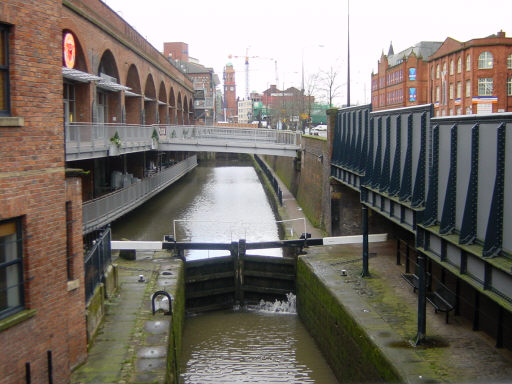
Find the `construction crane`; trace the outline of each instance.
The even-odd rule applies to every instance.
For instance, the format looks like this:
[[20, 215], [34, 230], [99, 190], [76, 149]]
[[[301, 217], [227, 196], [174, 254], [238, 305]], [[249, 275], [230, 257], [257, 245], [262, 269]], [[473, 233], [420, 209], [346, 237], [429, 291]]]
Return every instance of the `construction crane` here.
[[229, 55], [230, 60], [232, 58], [244, 58], [245, 60], [245, 97], [248, 101], [250, 95], [249, 80], [249, 59], [259, 59], [270, 60], [274, 61], [275, 65], [275, 71], [276, 84], [277, 86], [278, 82], [277, 60], [276, 60], [272, 58], [257, 56], [249, 56], [249, 48], [246, 48], [246, 52], [245, 56]]

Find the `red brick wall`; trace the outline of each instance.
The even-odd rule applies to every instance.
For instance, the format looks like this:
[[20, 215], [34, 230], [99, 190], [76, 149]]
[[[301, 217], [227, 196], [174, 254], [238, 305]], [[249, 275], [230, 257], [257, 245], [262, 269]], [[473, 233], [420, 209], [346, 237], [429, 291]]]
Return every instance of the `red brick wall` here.
[[[53, 351], [53, 383], [65, 383], [69, 381], [70, 367], [83, 359], [86, 353], [84, 316], [83, 279], [79, 281], [79, 288], [68, 293], [66, 263], [66, 221], [65, 206], [67, 194], [64, 167], [64, 140], [62, 108], [61, 38], [62, 34], [61, 25], [62, 2], [58, 0], [11, 0], [0, 4], [0, 22], [12, 24], [9, 46], [10, 56], [10, 80], [11, 116], [24, 118], [24, 126], [0, 127], [0, 220], [22, 217], [23, 227], [23, 251], [26, 308], [38, 311], [34, 316], [0, 332], [0, 383], [22, 383], [25, 379], [25, 363], [30, 361], [32, 383], [47, 383], [47, 351]], [[81, 276], [80, 265], [84, 263], [81, 251], [81, 233], [76, 230], [74, 243], [77, 276]], [[76, 214], [81, 215], [81, 204], [76, 200], [74, 205]], [[80, 197], [79, 187], [75, 186], [72, 194]]]
[[287, 186], [290, 191], [295, 197], [310, 221], [315, 225], [327, 230], [330, 228], [330, 216], [329, 165], [327, 142], [325, 139], [302, 136], [303, 148], [300, 160], [287, 157], [271, 156], [265, 156], [266, 161], [276, 172], [279, 177]]

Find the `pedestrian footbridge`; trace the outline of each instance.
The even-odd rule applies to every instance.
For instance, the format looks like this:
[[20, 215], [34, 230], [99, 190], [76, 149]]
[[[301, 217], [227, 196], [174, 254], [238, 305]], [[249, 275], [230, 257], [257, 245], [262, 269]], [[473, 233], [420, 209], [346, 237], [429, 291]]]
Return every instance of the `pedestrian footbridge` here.
[[270, 129], [191, 125], [140, 125], [118, 124], [82, 123], [71, 123], [66, 125], [66, 160], [70, 161], [119, 155], [150, 150], [171, 151], [242, 153], [294, 157], [301, 148], [301, 132], [295, 132]]

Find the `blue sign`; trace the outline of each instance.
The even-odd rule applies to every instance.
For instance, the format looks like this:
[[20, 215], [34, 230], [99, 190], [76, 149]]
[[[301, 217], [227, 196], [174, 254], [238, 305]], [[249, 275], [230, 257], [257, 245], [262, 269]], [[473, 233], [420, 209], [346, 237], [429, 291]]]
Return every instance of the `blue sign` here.
[[416, 68], [409, 68], [409, 80], [416, 80]]
[[415, 102], [416, 100], [416, 88], [409, 88], [409, 101], [411, 102]]

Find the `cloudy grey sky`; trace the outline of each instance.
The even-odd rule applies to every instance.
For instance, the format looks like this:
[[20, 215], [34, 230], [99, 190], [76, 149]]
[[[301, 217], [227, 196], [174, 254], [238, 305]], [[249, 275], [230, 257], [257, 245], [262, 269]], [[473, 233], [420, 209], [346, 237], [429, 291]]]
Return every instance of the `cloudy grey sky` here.
[[[278, 88], [294, 86], [300, 89], [301, 83], [302, 61], [306, 80], [312, 74], [332, 68], [338, 72], [342, 93], [335, 101], [339, 105], [346, 102], [347, 42], [347, 0], [261, 0], [252, 2], [240, 0], [199, 0], [191, 1], [159, 0], [103, 0], [159, 50], [163, 50], [163, 41], [180, 41], [188, 43], [190, 55], [206, 66], [213, 67], [221, 80], [223, 68], [230, 61], [236, 70], [237, 96], [245, 96], [245, 74], [244, 57], [248, 49], [249, 56], [258, 56], [249, 60], [249, 88], [260, 93], [276, 82], [275, 60], [277, 64]], [[507, 0], [350, 0], [351, 104], [370, 102], [370, 78], [372, 71], [376, 69], [382, 51], [387, 52], [391, 41], [396, 53], [422, 41], [443, 41], [447, 36], [462, 41], [490, 35], [502, 30], [512, 37], [512, 0]]]

